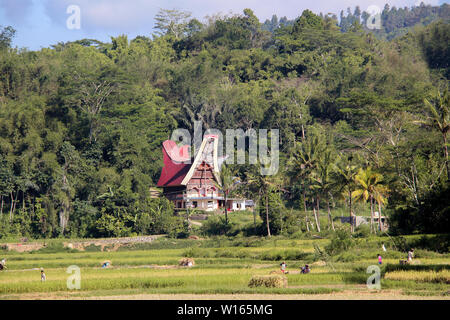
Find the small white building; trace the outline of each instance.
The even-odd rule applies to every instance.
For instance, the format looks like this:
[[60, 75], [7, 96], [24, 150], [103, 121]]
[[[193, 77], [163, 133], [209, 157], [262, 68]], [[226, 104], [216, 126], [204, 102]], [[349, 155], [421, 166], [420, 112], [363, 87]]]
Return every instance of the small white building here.
[[239, 199], [233, 198], [231, 199], [227, 199], [227, 210], [232, 211], [241, 211], [246, 210], [246, 206], [245, 199]]

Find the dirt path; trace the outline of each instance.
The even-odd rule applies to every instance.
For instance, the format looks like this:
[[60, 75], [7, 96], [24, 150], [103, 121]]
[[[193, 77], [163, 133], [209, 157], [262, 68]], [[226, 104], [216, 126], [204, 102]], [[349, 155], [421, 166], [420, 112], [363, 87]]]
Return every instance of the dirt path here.
[[[106, 248], [108, 248], [108, 251], [116, 251], [120, 246], [137, 243], [148, 243], [153, 241], [164, 236], [165, 235], [153, 235], [149, 236], [138, 236], [134, 237], [112, 238], [76, 241], [71, 241], [69, 240], [63, 243], [64, 246], [82, 251], [87, 247], [91, 245], [100, 246], [102, 252]], [[44, 242], [35, 242], [31, 242], [13, 243], [8, 243], [0, 244], [4, 248], [9, 251], [24, 252], [38, 250], [45, 247]]]
[[99, 246], [101, 247], [101, 251], [104, 251], [104, 247], [111, 247], [108, 251], [116, 251], [120, 246], [129, 244], [140, 243], [148, 243], [153, 241], [163, 236], [164, 235], [153, 235], [149, 236], [145, 236], [129, 237], [106, 239], [101, 239], [82, 241], [78, 242], [64, 243], [65, 246], [69, 247], [83, 251], [85, 247], [92, 245]]
[[35, 293], [5, 296], [0, 296], [0, 300], [6, 298], [22, 300], [450, 300], [450, 296], [424, 296], [402, 295], [400, 290], [388, 290], [379, 292], [373, 291], [361, 291], [348, 290], [329, 294], [143, 294], [91, 296], [86, 291], [81, 297], [79, 293], [75, 295], [66, 292], [56, 293]]

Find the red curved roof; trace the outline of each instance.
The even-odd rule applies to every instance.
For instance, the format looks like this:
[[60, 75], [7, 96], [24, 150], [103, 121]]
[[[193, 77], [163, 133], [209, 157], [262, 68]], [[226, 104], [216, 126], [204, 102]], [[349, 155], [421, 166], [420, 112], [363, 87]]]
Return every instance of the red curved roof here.
[[173, 161], [180, 162], [186, 162], [191, 160], [191, 158], [189, 152], [189, 145], [184, 145], [180, 147], [178, 147], [174, 141], [170, 140], [167, 140], [163, 142], [163, 147], [169, 156]]
[[164, 166], [157, 184], [158, 187], [173, 186], [179, 186], [188, 172], [191, 166], [191, 163], [183, 163], [190, 160], [190, 158], [187, 145], [179, 148], [174, 141], [170, 140], [163, 141], [163, 156]]

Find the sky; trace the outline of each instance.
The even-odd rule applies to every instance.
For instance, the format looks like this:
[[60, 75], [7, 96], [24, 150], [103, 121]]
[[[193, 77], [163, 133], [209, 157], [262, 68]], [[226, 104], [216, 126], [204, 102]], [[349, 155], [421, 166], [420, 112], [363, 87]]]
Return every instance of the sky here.
[[[418, 5], [421, 1], [415, 0], [317, 0], [312, 1], [296, 0], [166, 0], [0, 0], [0, 26], [12, 26], [17, 30], [12, 46], [32, 50], [38, 50], [43, 47], [48, 47], [59, 42], [64, 42], [87, 38], [96, 39], [102, 41], [110, 41], [110, 37], [126, 33], [130, 40], [138, 35], [151, 36], [154, 31], [154, 18], [160, 9], [175, 9], [191, 12], [192, 16], [204, 22], [206, 16], [211, 16], [218, 13], [225, 14], [240, 14], [246, 8], [252, 9], [261, 22], [271, 18], [274, 13], [279, 17], [286, 16], [289, 20], [298, 17], [304, 9], [309, 9], [316, 13], [334, 13], [338, 15], [340, 11], [349, 7], [353, 9], [358, 5], [363, 11], [374, 5], [382, 9], [387, 2], [391, 6], [401, 7]], [[438, 5], [449, 2], [450, 0], [423, 0], [425, 4]], [[77, 19], [77, 11], [73, 11], [73, 6], [79, 7], [79, 19]]]

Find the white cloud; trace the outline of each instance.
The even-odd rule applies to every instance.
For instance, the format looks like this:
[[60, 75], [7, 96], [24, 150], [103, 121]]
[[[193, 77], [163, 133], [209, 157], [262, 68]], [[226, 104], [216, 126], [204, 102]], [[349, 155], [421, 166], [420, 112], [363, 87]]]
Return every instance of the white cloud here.
[[0, 7], [3, 12], [5, 17], [12, 21], [19, 23], [24, 23], [33, 5], [33, 0], [13, 0], [15, 1], [7, 0], [0, 0]]

